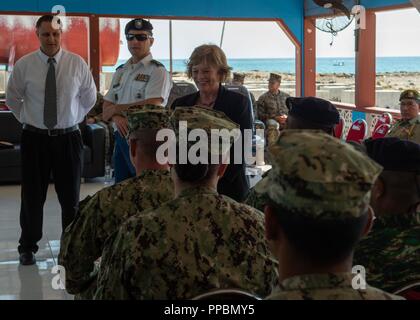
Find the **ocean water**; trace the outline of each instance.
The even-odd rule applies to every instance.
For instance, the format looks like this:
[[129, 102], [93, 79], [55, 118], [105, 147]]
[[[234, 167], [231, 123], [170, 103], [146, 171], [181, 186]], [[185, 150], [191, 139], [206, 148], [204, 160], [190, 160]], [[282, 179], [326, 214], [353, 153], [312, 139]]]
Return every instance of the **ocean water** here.
[[[295, 73], [295, 59], [289, 58], [278, 58], [276, 59], [229, 59], [228, 64], [236, 71], [248, 72], [251, 71], [276, 71], [284, 73]], [[420, 72], [420, 56], [416, 57], [378, 57], [376, 61], [376, 69], [377, 73], [392, 72]], [[340, 73], [355, 74], [355, 58], [338, 58], [317, 58], [317, 73]], [[186, 60], [182, 59], [175, 59], [173, 62], [173, 70], [176, 72], [185, 72], [186, 68]], [[103, 71], [108, 72], [113, 72], [119, 65], [124, 63], [126, 60], [119, 60], [116, 66], [110, 67], [103, 67]], [[165, 59], [159, 59], [166, 67], [169, 71], [169, 60]]]

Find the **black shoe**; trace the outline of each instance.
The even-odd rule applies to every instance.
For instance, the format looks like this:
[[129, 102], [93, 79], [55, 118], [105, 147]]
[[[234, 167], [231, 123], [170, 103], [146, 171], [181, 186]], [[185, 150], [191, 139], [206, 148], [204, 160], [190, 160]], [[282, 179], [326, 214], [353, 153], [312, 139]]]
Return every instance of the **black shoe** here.
[[21, 265], [34, 265], [36, 262], [35, 256], [33, 252], [21, 252], [20, 255], [19, 260]]

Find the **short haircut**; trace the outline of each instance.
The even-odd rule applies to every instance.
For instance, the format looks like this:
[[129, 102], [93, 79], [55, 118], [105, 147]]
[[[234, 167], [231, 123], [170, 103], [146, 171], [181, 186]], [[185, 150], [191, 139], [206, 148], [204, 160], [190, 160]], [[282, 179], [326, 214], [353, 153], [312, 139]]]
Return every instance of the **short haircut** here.
[[302, 118], [298, 116], [289, 114], [290, 121], [288, 124], [287, 128], [290, 129], [294, 129], [315, 130], [321, 130], [330, 135], [334, 135], [333, 134], [334, 125], [330, 126], [322, 125], [316, 123]]
[[[50, 14], [51, 15], [44, 15], [39, 18], [36, 23], [36, 29], [39, 29], [41, 26], [43, 22], [52, 22], [55, 16]], [[62, 25], [60, 18], [59, 20], [58, 18], [57, 22], [61, 27]]]
[[230, 77], [231, 69], [228, 65], [226, 56], [222, 49], [216, 45], [206, 44], [195, 48], [189, 59], [187, 63], [187, 74], [189, 78], [192, 78], [192, 73], [193, 67], [202, 63], [206, 63], [217, 68], [219, 73], [222, 77], [222, 82], [224, 82]]
[[[219, 164], [211, 164], [211, 156], [209, 153], [207, 156], [207, 163], [192, 164], [188, 158], [188, 156], [185, 164], [181, 164], [180, 156], [180, 152], [176, 152], [176, 163], [174, 166], [176, 172], [180, 180], [187, 182], [194, 183], [202, 183], [207, 181], [211, 179], [217, 171], [219, 167]], [[179, 150], [179, 143], [176, 144], [176, 149]], [[220, 157], [221, 162], [222, 157]], [[188, 151], [189, 153], [189, 146]]]
[[362, 216], [355, 218], [351, 217], [343, 219], [317, 219], [301, 213], [295, 212], [292, 213], [270, 201], [269, 205], [274, 212], [290, 244], [300, 256], [304, 257], [318, 265], [324, 266], [341, 262], [349, 256], [362, 236], [368, 219], [368, 212], [366, 207], [365, 212]]
[[386, 196], [402, 206], [413, 206], [417, 205], [420, 201], [420, 176], [416, 173], [412, 172], [394, 171], [390, 171], [384, 170], [379, 177], [384, 183], [385, 192]]
[[147, 158], [152, 159], [156, 159], [156, 155], [158, 148], [165, 142], [161, 141], [157, 141], [156, 136], [159, 130], [157, 129], [139, 129], [129, 134], [129, 140], [136, 140], [138, 145], [140, 146], [139, 151], [143, 153]]

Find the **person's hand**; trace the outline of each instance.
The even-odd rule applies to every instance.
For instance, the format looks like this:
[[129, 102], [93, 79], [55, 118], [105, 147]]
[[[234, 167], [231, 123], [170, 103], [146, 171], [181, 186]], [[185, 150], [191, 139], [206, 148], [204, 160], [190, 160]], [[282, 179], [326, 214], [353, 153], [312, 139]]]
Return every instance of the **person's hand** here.
[[279, 124], [285, 124], [287, 119], [287, 116], [285, 115], [282, 115], [278, 116], [275, 118], [278, 123], [279, 121]]
[[86, 122], [88, 123], [86, 124], [94, 124], [96, 121], [94, 117], [88, 117]]
[[116, 105], [110, 102], [106, 101], [105, 101], [103, 106], [103, 110], [102, 117], [105, 121], [110, 121], [116, 112], [115, 113], [116, 107]]
[[116, 125], [118, 130], [122, 137], [126, 137], [128, 134], [128, 122], [127, 118], [120, 115], [114, 115], [112, 118], [113, 121]]

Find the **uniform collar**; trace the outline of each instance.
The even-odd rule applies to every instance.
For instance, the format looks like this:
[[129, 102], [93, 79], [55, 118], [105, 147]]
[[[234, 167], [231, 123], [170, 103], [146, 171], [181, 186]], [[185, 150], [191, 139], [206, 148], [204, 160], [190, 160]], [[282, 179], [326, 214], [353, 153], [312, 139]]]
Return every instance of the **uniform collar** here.
[[280, 285], [279, 290], [295, 290], [308, 289], [337, 288], [345, 288], [352, 287], [352, 280], [354, 277], [354, 275], [350, 273], [328, 273], [324, 274], [309, 274], [296, 276], [288, 278], [282, 281]]
[[197, 187], [192, 187], [184, 190], [179, 194], [178, 198], [190, 196], [200, 194], [209, 194], [218, 195], [218, 191], [212, 188], [199, 186]]
[[420, 116], [418, 116], [414, 118], [409, 120], [402, 120], [402, 119], [400, 120], [402, 124], [406, 124], [410, 125], [419, 124], [420, 122]]
[[390, 214], [382, 216], [378, 216], [375, 222], [374, 226], [374, 230], [391, 228], [396, 227], [407, 228], [420, 225], [420, 212], [412, 212], [404, 214]]
[[152, 54], [151, 53], [145, 57], [141, 60], [135, 64], [132, 63], [132, 58], [131, 58], [127, 61], [126, 66], [133, 66], [133, 68], [137, 68], [139, 66], [147, 66], [153, 58]]
[[[48, 60], [50, 57], [45, 54], [40, 48], [38, 51], [38, 55], [45, 64], [48, 64]], [[62, 50], [61, 46], [59, 50], [53, 58], [55, 59], [57, 65], [58, 65], [60, 61], [63, 54], [63, 48]]]

